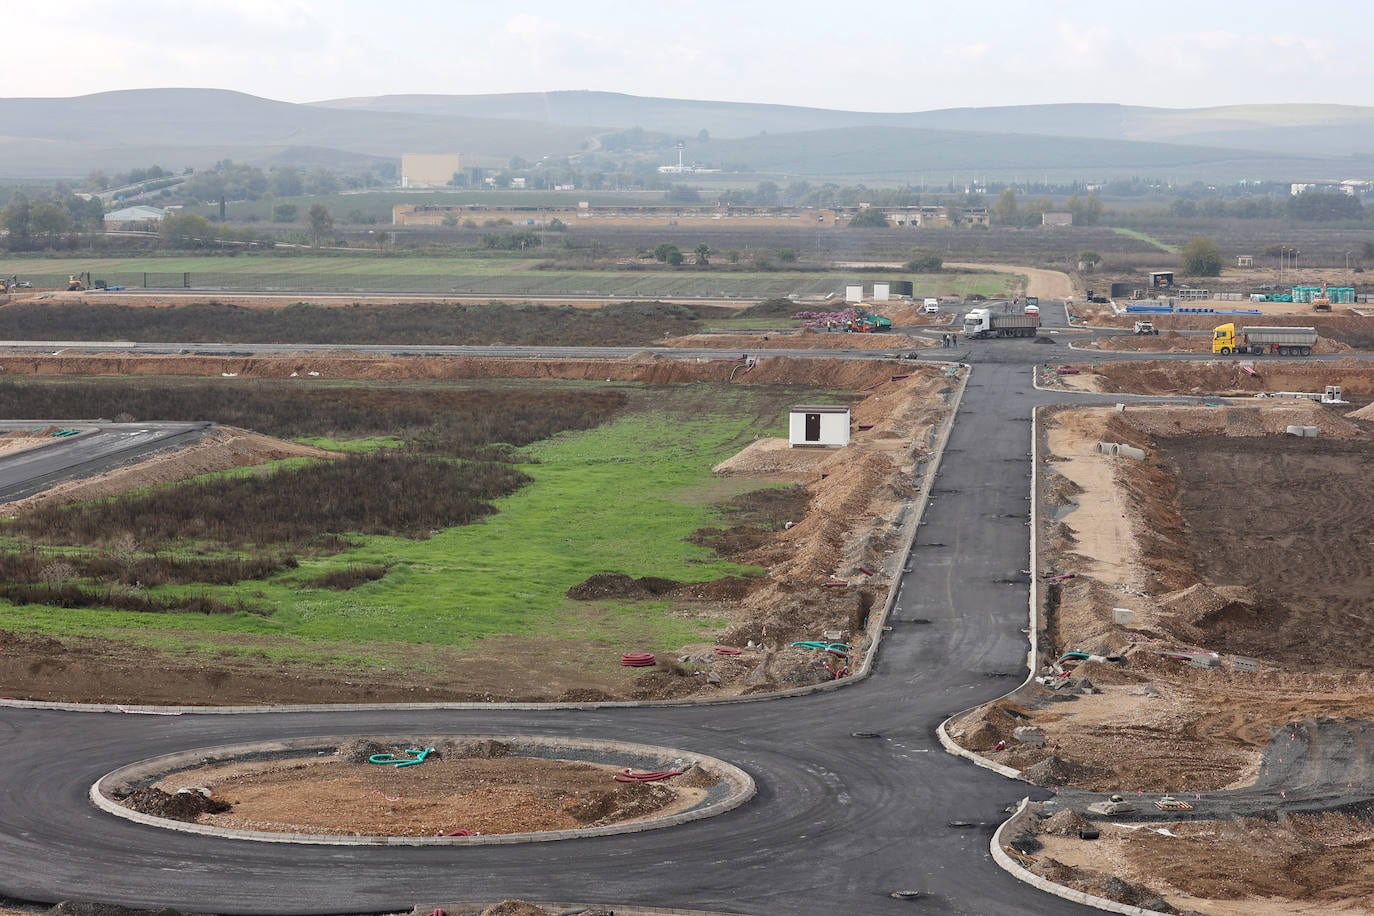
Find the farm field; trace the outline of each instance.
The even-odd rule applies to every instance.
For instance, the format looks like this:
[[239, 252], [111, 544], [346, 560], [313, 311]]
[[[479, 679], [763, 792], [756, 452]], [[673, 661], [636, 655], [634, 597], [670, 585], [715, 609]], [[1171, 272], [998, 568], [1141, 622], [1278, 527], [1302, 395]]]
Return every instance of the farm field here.
[[[469, 361], [466, 380], [396, 382], [406, 361], [324, 361], [326, 380], [292, 383], [279, 360], [272, 379], [73, 379], [97, 363], [69, 362], [63, 379], [9, 381], [0, 387], [0, 413], [7, 415], [120, 414], [125, 418], [192, 415], [336, 450], [336, 459], [294, 458], [260, 468], [203, 473], [184, 484], [173, 466], [150, 463], [145, 479], [132, 471], [9, 509], [17, 516], [0, 530], [8, 605], [0, 610], [0, 629], [20, 654], [0, 654], [0, 690], [9, 695], [125, 702], [277, 702], [407, 698], [500, 699], [674, 696], [702, 688], [692, 669], [637, 672], [617, 664], [623, 651], [671, 652], [758, 630], [757, 613], [784, 613], [790, 601], [810, 605], [771, 631], [811, 636], [823, 619], [844, 625], [860, 595], [766, 598], [780, 553], [766, 546], [788, 520], [805, 519], [820, 472], [777, 473], [776, 463], [721, 478], [711, 468], [761, 438], [782, 433], [788, 404], [831, 399], [873, 401], [879, 379], [903, 404], [884, 425], [919, 417], [917, 436], [939, 415], [939, 373], [929, 368], [892, 383], [882, 362], [806, 367], [755, 370], [752, 384], [725, 385], [728, 365], [689, 363], [678, 381], [671, 360], [632, 367], [667, 384], [633, 380], [575, 381], [617, 369]], [[738, 660], [718, 690], [758, 689], [784, 676], [763, 657]], [[863, 504], [824, 525], [870, 522], [870, 480], [856, 467], [852, 483], [833, 473], [824, 487], [864, 489]], [[864, 467], [897, 469], [899, 440], [886, 438]], [[810, 560], [816, 590], [844, 561], [834, 555]], [[172, 359], [164, 370], [228, 362]], [[340, 378], [352, 371], [375, 379], [361, 384]], [[492, 378], [524, 371], [545, 379]], [[808, 550], [794, 547], [785, 554], [793, 563]], [[472, 481], [483, 487], [459, 500]]]

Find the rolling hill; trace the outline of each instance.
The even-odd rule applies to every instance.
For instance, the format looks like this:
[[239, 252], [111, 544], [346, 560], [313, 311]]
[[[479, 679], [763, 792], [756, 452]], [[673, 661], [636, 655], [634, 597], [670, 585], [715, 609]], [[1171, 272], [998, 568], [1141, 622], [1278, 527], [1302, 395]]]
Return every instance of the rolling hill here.
[[1244, 177], [1290, 180], [1349, 176], [1351, 169], [1374, 169], [1374, 108], [1310, 105], [1243, 106], [1182, 110], [1106, 105], [1051, 105], [887, 113], [661, 98], [581, 91], [484, 95], [400, 95], [293, 104], [225, 90], [159, 89], [110, 92], [72, 98], [0, 98], [0, 178], [79, 177], [96, 168], [111, 172], [157, 164], [170, 169], [203, 168], [224, 159], [260, 165], [352, 167], [373, 160], [396, 160], [404, 152], [463, 152], [478, 164], [498, 165], [517, 155], [530, 160], [564, 157], [597, 146], [599, 137], [635, 126], [688, 141], [687, 158], [711, 165], [743, 165], [751, 172], [842, 180], [911, 181], [921, 174], [956, 177], [1107, 177], [1124, 174], [1214, 180]]

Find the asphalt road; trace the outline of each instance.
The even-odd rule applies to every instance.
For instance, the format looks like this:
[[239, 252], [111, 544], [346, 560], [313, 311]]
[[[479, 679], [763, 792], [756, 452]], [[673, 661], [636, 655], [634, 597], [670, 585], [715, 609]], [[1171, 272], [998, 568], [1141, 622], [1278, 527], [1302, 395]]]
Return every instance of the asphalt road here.
[[[934, 730], [947, 715], [1003, 694], [1025, 677], [1027, 653], [1031, 412], [1034, 405], [1073, 397], [1032, 390], [1032, 366], [1063, 349], [1022, 340], [969, 344], [970, 379], [872, 677], [841, 690], [800, 698], [700, 707], [523, 711], [504, 707], [157, 716], [4, 708], [0, 716], [0, 895], [45, 902], [72, 898], [223, 913], [340, 913], [394, 911], [418, 904], [522, 897], [623, 905], [669, 906], [758, 914], [1054, 914], [1091, 911], [1030, 889], [998, 868], [989, 857], [989, 838], [1011, 804], [1039, 789], [1010, 781], [943, 753]], [[104, 815], [88, 804], [87, 790], [104, 773], [137, 759], [173, 751], [289, 736], [413, 732], [562, 734], [669, 745], [725, 758], [751, 772], [760, 787], [755, 800], [723, 816], [642, 834], [520, 846], [425, 848], [282, 846], [168, 833]], [[911, 889], [922, 893], [916, 901], [892, 899], [890, 892]]]
[[34, 420], [30, 421], [0, 422], [0, 429], [30, 428], [57, 425], [81, 430], [77, 435], [57, 439], [36, 448], [0, 456], [0, 503], [18, 500], [42, 491], [59, 482], [88, 476], [143, 459], [150, 453], [166, 448], [182, 447], [197, 440], [212, 424], [204, 422], [190, 423], [143, 423], [119, 424], [88, 421], [83, 422]]

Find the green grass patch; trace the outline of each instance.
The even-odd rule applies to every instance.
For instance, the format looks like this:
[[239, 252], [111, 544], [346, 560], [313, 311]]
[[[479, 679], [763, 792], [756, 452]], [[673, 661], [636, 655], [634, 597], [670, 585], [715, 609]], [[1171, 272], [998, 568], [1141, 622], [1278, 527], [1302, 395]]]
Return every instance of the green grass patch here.
[[1144, 232], [1132, 229], [1117, 227], [1111, 227], [1113, 232], [1128, 237], [1142, 241], [1164, 252], [1175, 254], [1179, 253], [1179, 248], [1168, 244]]
[[[599, 428], [562, 434], [527, 447], [518, 468], [534, 480], [514, 494], [494, 500], [497, 513], [471, 525], [438, 531], [425, 539], [348, 535], [355, 546], [333, 555], [302, 558], [299, 567], [266, 580], [243, 581], [229, 586], [164, 586], [147, 590], [150, 595], [201, 592], [222, 600], [274, 609], [270, 616], [133, 614], [97, 609], [0, 606], [0, 628], [130, 640], [193, 651], [220, 643], [207, 637], [235, 634], [280, 638], [303, 645], [301, 657], [324, 658], [344, 644], [366, 657], [368, 645], [407, 643], [462, 647], [499, 636], [563, 636], [605, 644], [671, 647], [699, 639], [720, 621], [676, 616], [661, 602], [587, 606], [566, 598], [567, 590], [595, 573], [612, 572], [696, 582], [760, 571], [725, 561], [686, 540], [694, 531], [722, 521], [712, 503], [751, 488], [746, 483], [714, 480], [710, 468], [758, 436], [784, 433], [786, 404], [826, 397], [825, 392], [694, 385], [647, 391], [636, 409]], [[305, 584], [333, 571], [374, 564], [389, 567], [385, 577], [342, 592], [310, 587]], [[276, 659], [285, 648], [253, 648]]]

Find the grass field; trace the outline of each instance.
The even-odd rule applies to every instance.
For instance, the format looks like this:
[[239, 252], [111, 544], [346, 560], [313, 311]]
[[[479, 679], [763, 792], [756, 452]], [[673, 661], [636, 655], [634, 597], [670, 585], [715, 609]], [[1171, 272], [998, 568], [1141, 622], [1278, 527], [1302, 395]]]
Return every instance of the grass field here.
[[[556, 436], [523, 449], [518, 467], [534, 481], [496, 504], [498, 513], [472, 525], [439, 531], [426, 539], [349, 536], [356, 546], [334, 555], [301, 557], [300, 565], [264, 580], [248, 580], [225, 586], [161, 586], [146, 590], [150, 596], [196, 594], [272, 609], [270, 614], [160, 614], [28, 606], [0, 606], [0, 629], [122, 639], [177, 652], [247, 653], [284, 661], [379, 665], [395, 656], [381, 644], [463, 646], [507, 634], [667, 648], [691, 642], [716, 621], [672, 617], [663, 602], [573, 603], [564, 593], [594, 573], [614, 572], [695, 582], [756, 572], [721, 559], [685, 538], [721, 518], [709, 497], [720, 495], [709, 468], [757, 436], [782, 434], [787, 403], [824, 398], [824, 392], [693, 386], [649, 390], [627, 385], [637, 406], [600, 428]], [[309, 583], [332, 571], [386, 566], [386, 576], [347, 591], [311, 587]], [[374, 437], [366, 442], [333, 442], [344, 448], [392, 447], [396, 442]]]

